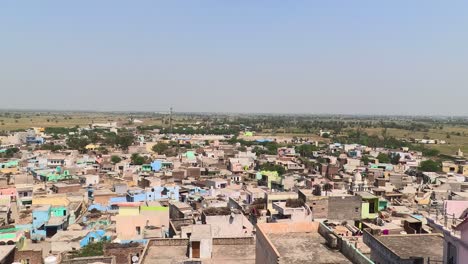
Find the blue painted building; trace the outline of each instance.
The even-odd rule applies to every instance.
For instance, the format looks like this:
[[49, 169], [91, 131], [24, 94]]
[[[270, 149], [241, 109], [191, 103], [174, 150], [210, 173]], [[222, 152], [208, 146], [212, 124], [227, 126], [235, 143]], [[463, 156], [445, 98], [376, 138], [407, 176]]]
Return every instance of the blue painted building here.
[[88, 244], [102, 241], [106, 241], [110, 240], [110, 237], [106, 235], [104, 230], [92, 230], [94, 231], [90, 231], [85, 237], [80, 240], [80, 246], [83, 247], [87, 246]]
[[69, 214], [67, 208], [59, 206], [60, 207], [52, 207], [49, 205], [43, 205], [33, 209], [32, 214], [33, 219], [32, 223], [31, 234], [31, 239], [36, 241], [43, 240], [47, 237], [51, 237], [56, 234], [58, 230], [62, 230], [68, 228]]
[[45, 139], [41, 137], [28, 136], [30, 137], [26, 137], [26, 143], [29, 144], [43, 144], [45, 143]]
[[180, 186], [170, 186], [168, 187], [154, 187], [148, 188], [144, 190], [129, 190], [127, 194], [127, 198], [126, 202], [139, 202], [152, 201], [164, 199], [179, 201], [180, 196], [179, 194]]

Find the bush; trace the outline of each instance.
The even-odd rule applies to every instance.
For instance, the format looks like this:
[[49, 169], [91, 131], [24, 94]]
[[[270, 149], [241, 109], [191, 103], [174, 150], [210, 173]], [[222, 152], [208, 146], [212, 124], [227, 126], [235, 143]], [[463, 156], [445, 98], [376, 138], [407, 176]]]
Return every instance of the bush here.
[[111, 156], [111, 162], [114, 164], [116, 164], [120, 162], [121, 160], [122, 159], [118, 156], [116, 155], [112, 155], [114, 156]]
[[423, 161], [420, 163], [419, 170], [425, 172], [436, 172], [440, 171], [441, 165], [440, 163], [432, 160], [425, 160], [427, 161]]

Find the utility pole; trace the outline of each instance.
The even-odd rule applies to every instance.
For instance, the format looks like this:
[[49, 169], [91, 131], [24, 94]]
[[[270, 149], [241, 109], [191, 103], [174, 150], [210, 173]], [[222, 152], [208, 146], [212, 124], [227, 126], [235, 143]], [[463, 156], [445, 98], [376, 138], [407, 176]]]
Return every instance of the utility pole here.
[[170, 115], [169, 120], [170, 132], [172, 135], [173, 131], [172, 120], [173, 109], [174, 108], [170, 107]]

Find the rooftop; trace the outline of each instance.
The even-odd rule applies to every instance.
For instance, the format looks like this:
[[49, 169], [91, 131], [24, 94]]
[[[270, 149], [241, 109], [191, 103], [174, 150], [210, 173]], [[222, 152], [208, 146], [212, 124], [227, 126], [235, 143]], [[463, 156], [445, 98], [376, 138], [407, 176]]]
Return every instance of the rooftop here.
[[0, 261], [4, 260], [15, 248], [15, 245], [2, 245], [4, 246], [0, 246]]
[[[396, 235], [374, 236], [374, 237], [389, 249], [401, 258], [404, 259], [408, 259], [412, 257], [429, 257], [435, 260], [443, 260], [443, 248], [444, 240], [442, 236], [438, 234], [420, 234], [418, 235]], [[432, 250], [428, 250], [429, 247]]]
[[319, 233], [279, 233], [277, 234], [268, 234], [268, 237], [281, 256], [282, 262], [287, 263], [303, 264], [310, 263], [353, 263], [340, 253], [341, 252], [331, 250], [325, 245], [326, 241]]

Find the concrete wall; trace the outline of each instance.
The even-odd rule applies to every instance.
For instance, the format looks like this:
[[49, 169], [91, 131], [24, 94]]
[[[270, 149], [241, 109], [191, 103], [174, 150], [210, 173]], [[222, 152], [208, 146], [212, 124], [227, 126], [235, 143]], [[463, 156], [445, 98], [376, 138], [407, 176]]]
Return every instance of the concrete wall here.
[[319, 224], [319, 222], [300, 222], [296, 223], [261, 223], [257, 225], [257, 229], [259, 228], [263, 230], [263, 232], [267, 234], [270, 233], [286, 233], [309, 232], [318, 232]]
[[[211, 225], [213, 237], [230, 237], [248, 235], [252, 235], [253, 227], [249, 220], [242, 214], [235, 214], [233, 219], [230, 215], [221, 215], [207, 216], [203, 215], [202, 220], [207, 224]], [[242, 228], [246, 226], [246, 229]]]
[[338, 237], [333, 231], [324, 224], [321, 222], [319, 226], [318, 231], [322, 237], [324, 237], [327, 241], [328, 246], [335, 249], [339, 248]]
[[413, 264], [413, 260], [403, 260], [390, 250], [384, 245], [370, 234], [370, 233], [365, 230], [364, 232], [363, 239], [364, 243], [371, 248], [371, 259], [376, 263], [401, 264]]
[[257, 228], [256, 239], [256, 264], [274, 264], [278, 263], [280, 255], [279, 253], [274, 247], [264, 232], [261, 228]]
[[328, 204], [329, 209], [328, 214], [328, 220], [338, 220], [342, 221], [347, 220], [361, 220], [361, 204], [362, 202], [361, 197], [357, 196], [330, 196]]
[[189, 239], [151, 239], [148, 243], [148, 247], [155, 246], [187, 246], [189, 242]]
[[[146, 225], [160, 227], [164, 225], [167, 230], [169, 227], [169, 211], [167, 210], [165, 211], [147, 211], [143, 214], [134, 216], [135, 215], [125, 215], [123, 216], [119, 215], [115, 216], [117, 236], [121, 239], [126, 239], [143, 238], [144, 228]], [[136, 231], [136, 227], [140, 227], [141, 232], [139, 236]]]
[[89, 257], [77, 258], [69, 260], [64, 260], [60, 263], [65, 264], [85, 264], [97, 262], [99, 263], [110, 264], [116, 264], [115, 257], [109, 256], [110, 257], [99, 256], [97, 257]]
[[232, 238], [213, 238], [213, 245], [252, 245], [256, 242], [255, 241], [254, 237], [234, 237]]
[[355, 264], [374, 264], [374, 262], [372, 261], [364, 255], [351, 244], [346, 241], [342, 240], [341, 247], [340, 251], [349, 259]]
[[318, 232], [319, 226], [319, 222], [299, 222], [297, 223], [261, 223], [257, 225], [256, 242], [256, 264], [274, 264], [279, 263], [280, 254], [279, 253], [268, 238], [268, 234], [283, 233], [289, 233], [312, 232]]

